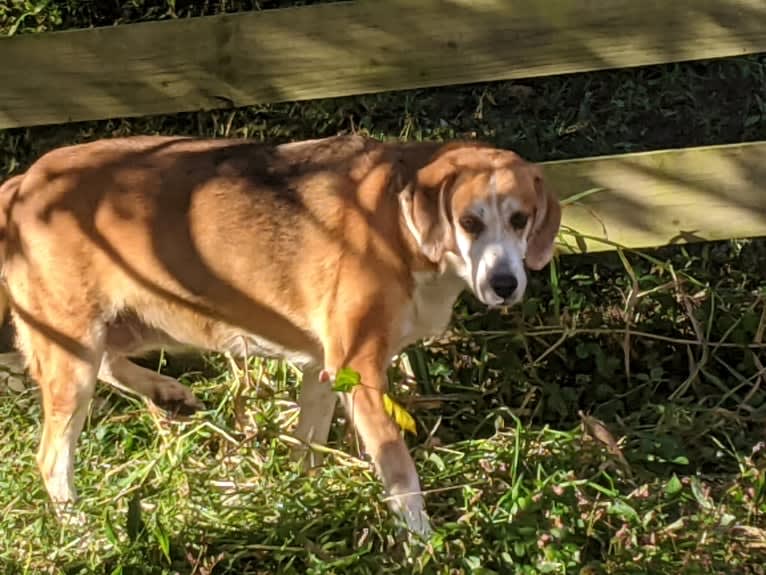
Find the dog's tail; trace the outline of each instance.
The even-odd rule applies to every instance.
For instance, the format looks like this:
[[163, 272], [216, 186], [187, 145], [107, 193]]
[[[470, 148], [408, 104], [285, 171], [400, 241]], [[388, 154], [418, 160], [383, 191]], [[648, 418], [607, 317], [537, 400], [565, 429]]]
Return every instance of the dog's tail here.
[[9, 214], [11, 206], [20, 188], [24, 175], [20, 174], [12, 177], [8, 179], [0, 185], [0, 324], [2, 324], [7, 314], [9, 306], [9, 295], [4, 281], [2, 272], [5, 261], [7, 232]]

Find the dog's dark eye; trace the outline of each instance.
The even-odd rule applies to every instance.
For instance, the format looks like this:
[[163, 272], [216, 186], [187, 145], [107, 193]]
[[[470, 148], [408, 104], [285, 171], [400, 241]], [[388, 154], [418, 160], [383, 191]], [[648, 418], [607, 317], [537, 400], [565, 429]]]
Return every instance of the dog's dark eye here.
[[475, 236], [479, 235], [484, 229], [484, 225], [482, 221], [477, 217], [469, 214], [461, 217], [459, 221], [460, 226], [468, 233]]
[[529, 217], [525, 214], [520, 212], [516, 212], [511, 216], [510, 221], [511, 226], [515, 229], [519, 230], [525, 228]]

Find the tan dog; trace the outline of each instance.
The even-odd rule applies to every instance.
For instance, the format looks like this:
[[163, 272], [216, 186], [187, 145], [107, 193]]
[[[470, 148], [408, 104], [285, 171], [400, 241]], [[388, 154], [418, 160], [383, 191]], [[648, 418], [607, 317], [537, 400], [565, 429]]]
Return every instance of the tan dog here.
[[37, 461], [48, 492], [56, 504], [74, 500], [73, 455], [97, 378], [148, 397], [161, 407], [189, 413], [201, 406], [190, 391], [178, 381], [135, 365], [126, 358], [154, 348], [180, 346], [241, 353], [245, 344], [253, 354], [283, 357], [305, 366], [297, 437], [307, 442], [326, 442], [336, 398], [330, 383], [320, 382], [319, 371], [350, 367], [361, 374], [363, 384], [342, 399], [389, 495], [390, 505], [417, 534], [430, 531], [414, 463], [396, 425], [384, 411], [385, 370], [393, 355], [412, 342], [445, 330], [455, 301], [466, 285], [488, 306], [512, 304], [522, 297], [526, 284], [525, 266], [538, 270], [549, 261], [560, 221], [560, 203], [544, 186], [540, 170], [513, 153], [474, 143], [434, 144], [383, 143], [352, 135], [272, 147], [251, 141], [148, 137], [106, 140], [58, 149], [43, 156], [22, 176], [11, 178], [0, 189], [0, 257], [20, 347], [42, 392], [45, 421]]

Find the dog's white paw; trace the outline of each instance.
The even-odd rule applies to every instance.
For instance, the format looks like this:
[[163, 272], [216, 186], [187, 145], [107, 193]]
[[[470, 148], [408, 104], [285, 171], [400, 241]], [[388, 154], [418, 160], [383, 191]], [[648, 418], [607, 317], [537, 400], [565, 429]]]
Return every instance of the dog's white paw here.
[[390, 495], [389, 500], [390, 507], [403, 522], [410, 534], [424, 541], [429, 540], [433, 532], [428, 514], [425, 510], [425, 503], [419, 489], [417, 491]]
[[428, 514], [422, 509], [410, 512], [410, 511], [405, 512], [405, 520], [410, 533], [423, 541], [427, 541], [431, 538], [433, 531]]

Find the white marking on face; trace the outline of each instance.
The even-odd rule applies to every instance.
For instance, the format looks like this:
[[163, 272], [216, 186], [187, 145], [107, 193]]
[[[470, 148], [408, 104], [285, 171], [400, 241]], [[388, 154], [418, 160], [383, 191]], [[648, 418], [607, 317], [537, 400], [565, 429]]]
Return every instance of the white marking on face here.
[[[517, 303], [523, 296], [527, 283], [524, 261], [527, 248], [528, 223], [524, 230], [515, 230], [510, 223], [511, 216], [519, 211], [520, 205], [512, 196], [498, 194], [496, 177], [493, 173], [489, 181], [489, 192], [485, 198], [477, 201], [467, 208], [468, 212], [481, 220], [483, 228], [479, 234], [472, 235], [462, 228], [459, 221], [464, 214], [455, 214], [456, 224], [456, 241], [461, 258], [453, 263], [459, 273], [482, 302], [490, 306], [497, 306]], [[509, 294], [498, 294], [496, 289], [503, 280], [497, 281], [504, 275], [507, 283], [509, 276], [514, 278], [518, 286]]]

